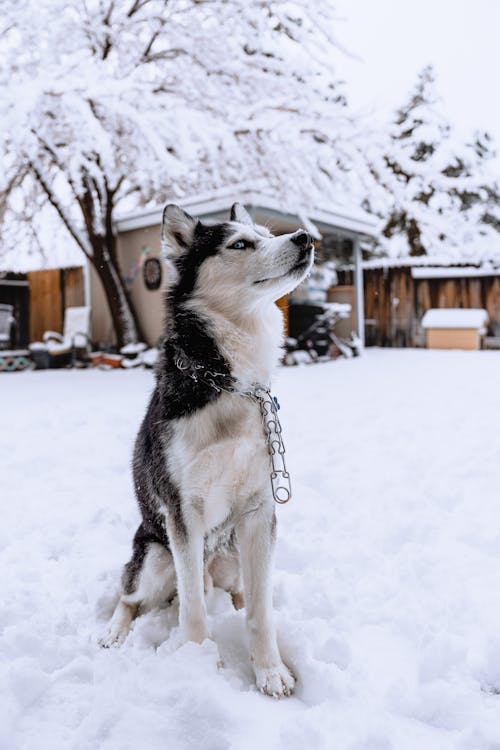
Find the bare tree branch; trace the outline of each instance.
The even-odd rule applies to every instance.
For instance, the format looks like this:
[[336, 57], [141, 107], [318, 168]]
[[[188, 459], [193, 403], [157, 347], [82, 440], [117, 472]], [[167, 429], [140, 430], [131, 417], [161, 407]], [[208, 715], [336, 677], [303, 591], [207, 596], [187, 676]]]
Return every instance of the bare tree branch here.
[[92, 259], [92, 251], [89, 245], [86, 244], [80, 234], [73, 225], [62, 206], [55, 196], [42, 174], [33, 161], [28, 158], [28, 166], [51, 204], [55, 209], [64, 225], [87, 258]]
[[[138, 12], [144, 7], [149, 4], [152, 0], [135, 0], [132, 5], [127, 14], [127, 17], [131, 17]], [[165, 4], [166, 6], [166, 1]]]

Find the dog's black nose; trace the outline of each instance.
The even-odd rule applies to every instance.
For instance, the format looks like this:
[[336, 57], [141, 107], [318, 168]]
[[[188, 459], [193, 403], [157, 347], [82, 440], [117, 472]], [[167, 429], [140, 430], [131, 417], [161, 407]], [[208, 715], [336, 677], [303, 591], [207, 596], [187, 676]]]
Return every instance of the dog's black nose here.
[[305, 248], [309, 246], [312, 246], [313, 242], [312, 237], [306, 231], [302, 230], [298, 230], [291, 238], [292, 242], [301, 248]]

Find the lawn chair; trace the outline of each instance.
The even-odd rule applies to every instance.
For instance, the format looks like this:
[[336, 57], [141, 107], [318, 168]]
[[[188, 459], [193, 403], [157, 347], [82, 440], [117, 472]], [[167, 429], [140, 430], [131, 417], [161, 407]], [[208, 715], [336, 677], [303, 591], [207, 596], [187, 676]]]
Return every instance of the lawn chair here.
[[43, 341], [30, 345], [30, 350], [36, 369], [57, 368], [68, 366], [84, 366], [88, 363], [91, 346], [90, 335], [90, 308], [86, 306], [79, 307], [69, 307], [65, 309], [63, 334], [53, 331], [45, 331]]

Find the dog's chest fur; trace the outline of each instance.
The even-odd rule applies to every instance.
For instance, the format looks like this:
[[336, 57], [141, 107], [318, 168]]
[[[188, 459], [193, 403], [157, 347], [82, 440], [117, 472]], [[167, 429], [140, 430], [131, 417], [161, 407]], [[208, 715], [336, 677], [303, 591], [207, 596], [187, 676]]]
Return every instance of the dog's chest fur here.
[[[175, 476], [183, 499], [185, 513], [196, 512], [202, 517], [205, 533], [221, 525], [231, 516], [236, 520], [241, 513], [245, 513], [269, 491], [269, 454], [263, 431], [262, 419], [258, 403], [240, 393], [223, 393], [214, 400], [194, 412], [175, 420], [166, 456], [169, 473]], [[281, 320], [279, 312], [271, 308], [267, 316], [247, 321], [244, 329], [230, 324], [223, 319], [212, 318], [220, 352], [229, 365], [232, 377], [236, 379], [237, 389], [242, 392], [249, 391], [256, 383], [268, 383], [281, 338]]]
[[193, 511], [202, 515], [205, 533], [222, 524], [229, 515], [244, 512], [251, 499], [266, 489], [269, 482], [269, 461], [258, 404], [234, 394], [222, 394], [216, 402], [208, 405], [198, 412], [177, 422], [166, 458], [170, 473], [174, 473], [180, 489], [186, 512]]

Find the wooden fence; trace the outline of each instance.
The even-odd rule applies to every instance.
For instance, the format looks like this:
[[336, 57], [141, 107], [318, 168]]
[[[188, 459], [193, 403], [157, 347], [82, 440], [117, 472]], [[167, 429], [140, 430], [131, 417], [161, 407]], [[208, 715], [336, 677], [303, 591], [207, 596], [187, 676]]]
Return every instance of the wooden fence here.
[[[433, 308], [485, 308], [489, 314], [491, 330], [498, 336], [500, 332], [500, 276], [468, 276], [453, 278], [413, 278], [411, 267], [388, 267], [390, 268], [364, 269], [365, 336], [367, 345], [403, 347], [408, 346], [425, 346], [425, 335], [419, 321], [427, 310]], [[352, 270], [338, 270], [339, 284], [353, 284]]]
[[84, 284], [82, 268], [46, 270], [27, 273], [30, 294], [29, 299], [30, 341], [41, 341], [45, 331], [50, 330], [63, 333], [64, 309], [69, 306], [79, 306], [84, 304]]

